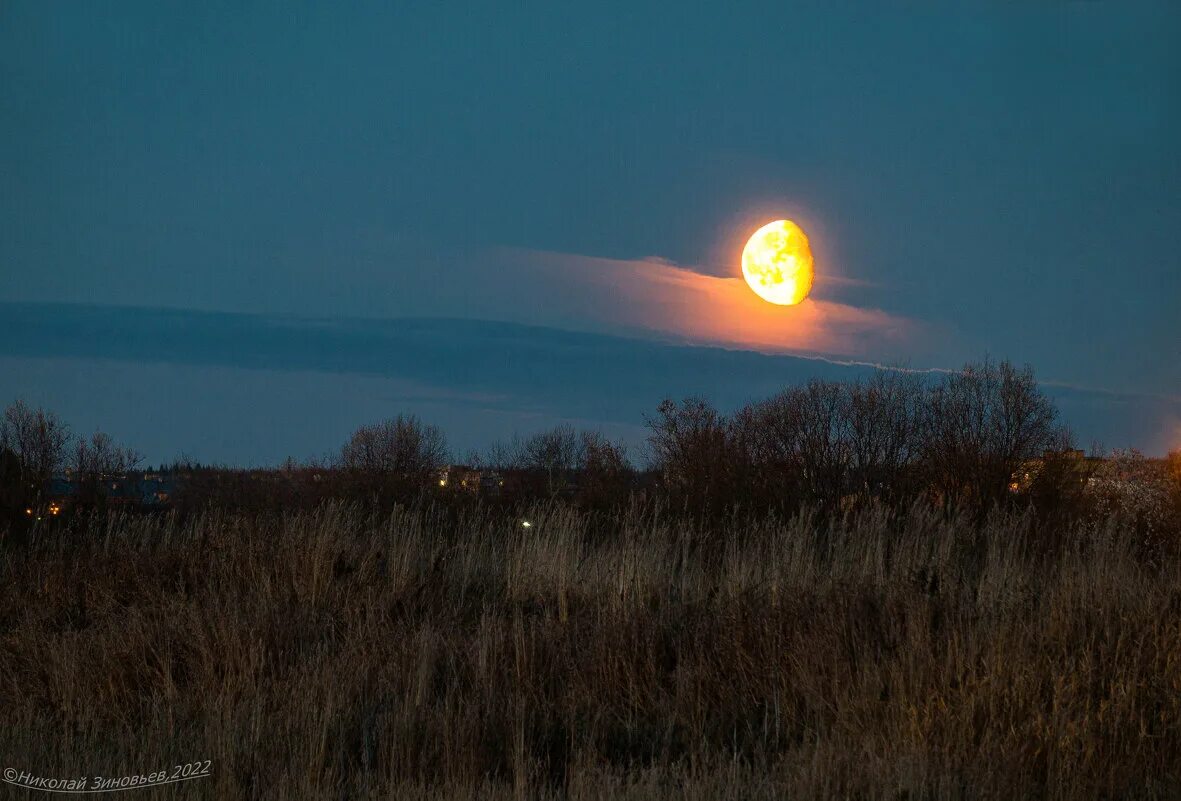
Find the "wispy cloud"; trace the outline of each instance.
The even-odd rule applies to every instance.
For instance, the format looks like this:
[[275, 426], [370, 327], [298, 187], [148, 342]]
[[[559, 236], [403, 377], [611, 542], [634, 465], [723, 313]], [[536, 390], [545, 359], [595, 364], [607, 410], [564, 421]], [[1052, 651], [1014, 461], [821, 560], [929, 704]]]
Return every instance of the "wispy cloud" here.
[[793, 308], [768, 304], [752, 293], [741, 278], [709, 275], [654, 257], [637, 260], [620, 260], [552, 252], [512, 250], [500, 252], [497, 259], [526, 284], [563, 287], [561, 291], [545, 293], [572, 318], [629, 333], [645, 333], [674, 341], [746, 348], [769, 352], [809, 353], [872, 359], [906, 356], [925, 327], [920, 322], [878, 309], [858, 307], [830, 300], [809, 298]]
[[[17, 396], [53, 407], [84, 430], [98, 425], [166, 457], [172, 448], [247, 461], [318, 452], [344, 437], [350, 425], [396, 411], [410, 411], [445, 426], [464, 447], [563, 421], [578, 421], [642, 440], [643, 415], [665, 397], [706, 396], [726, 410], [813, 378], [843, 380], [868, 375], [877, 367], [924, 373], [942, 372], [928, 361], [906, 366], [858, 357], [775, 355], [736, 348], [686, 347], [659, 341], [661, 336], [625, 337], [499, 322], [453, 319], [324, 319], [134, 308], [0, 303], [0, 405]], [[1134, 445], [1156, 455], [1181, 447], [1181, 400], [1043, 381], [1083, 444], [1096, 440], [1110, 447]], [[561, 309], [570, 316], [576, 308], [566, 303]]]

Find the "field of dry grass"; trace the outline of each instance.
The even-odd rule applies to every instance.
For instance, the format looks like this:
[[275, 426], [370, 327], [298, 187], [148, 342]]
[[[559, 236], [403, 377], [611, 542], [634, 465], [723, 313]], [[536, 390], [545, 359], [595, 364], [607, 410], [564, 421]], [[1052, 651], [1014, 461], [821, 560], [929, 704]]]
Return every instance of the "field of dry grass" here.
[[646, 508], [603, 521], [560, 506], [534, 509], [529, 528], [486, 511], [404, 510], [385, 517], [331, 504], [314, 513], [264, 517], [110, 518], [69, 533], [40, 532], [30, 545], [0, 550], [0, 765], [44, 776], [123, 775], [211, 759], [211, 778], [129, 793], [134, 797], [321, 799], [364, 798], [999, 798], [1178, 797], [1181, 784], [1181, 555], [1148, 546], [1117, 520], [1048, 534], [1023, 514], [998, 514], [981, 524], [918, 510], [901, 516], [872, 510], [830, 524], [814, 518], [731, 520], [705, 531]]

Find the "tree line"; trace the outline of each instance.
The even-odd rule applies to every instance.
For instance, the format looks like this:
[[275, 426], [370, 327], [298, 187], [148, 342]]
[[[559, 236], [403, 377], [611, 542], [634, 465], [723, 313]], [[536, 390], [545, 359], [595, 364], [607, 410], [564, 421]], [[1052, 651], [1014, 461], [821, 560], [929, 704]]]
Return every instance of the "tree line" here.
[[91, 504], [101, 497], [100, 481], [103, 476], [123, 474], [138, 468], [143, 460], [142, 453], [119, 443], [107, 434], [98, 430], [89, 436], [73, 434], [69, 426], [51, 411], [30, 406], [18, 399], [4, 409], [0, 419], [0, 516], [18, 515], [20, 511], [38, 503], [47, 490], [48, 482], [60, 471], [68, 469], [78, 485], [78, 497], [81, 502]]
[[896, 504], [925, 495], [956, 505], [987, 506], [1010, 496], [1013, 476], [1027, 460], [1070, 451], [1074, 444], [1052, 401], [1040, 390], [1031, 368], [987, 360], [936, 376], [896, 370], [880, 371], [865, 379], [845, 382], [812, 380], [724, 415], [701, 398], [664, 402], [648, 421], [654, 468], [658, 470], [675, 504], [722, 509], [737, 501], [759, 506], [812, 504], [831, 510], [847, 502], [872, 498]]
[[[471, 472], [501, 477], [496, 494], [519, 500], [561, 497], [592, 508], [617, 507], [641, 495], [693, 514], [725, 514], [737, 508], [791, 512], [808, 505], [830, 513], [861, 503], [909, 504], [919, 499], [982, 510], [1016, 499], [1034, 499], [1044, 506], [1067, 506], [1083, 484], [1071, 436], [1030, 368], [986, 359], [943, 374], [881, 369], [866, 378], [848, 381], [812, 380], [726, 413], [699, 397], [665, 400], [647, 417], [647, 449], [634, 464], [623, 444], [597, 433], [563, 426], [493, 445], [462, 460]], [[359, 427], [333, 456], [272, 471], [242, 471], [182, 466], [188, 500], [206, 504], [243, 506], [308, 504], [334, 496], [402, 502], [426, 491], [449, 497], [443, 471], [454, 460], [443, 431], [410, 415]], [[0, 501], [9, 511], [34, 502], [54, 472], [68, 468], [86, 489], [82, 497], [98, 496], [99, 477], [137, 469], [143, 457], [101, 432], [77, 438], [55, 414], [17, 402], [5, 409], [0, 427]], [[1014, 483], [1030, 460], [1037, 460], [1037, 470]]]

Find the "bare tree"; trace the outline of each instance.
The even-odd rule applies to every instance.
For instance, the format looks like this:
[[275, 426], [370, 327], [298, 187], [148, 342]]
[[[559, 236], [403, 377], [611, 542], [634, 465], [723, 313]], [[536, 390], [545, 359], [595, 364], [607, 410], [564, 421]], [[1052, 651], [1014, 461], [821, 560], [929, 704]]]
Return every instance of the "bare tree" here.
[[651, 432], [648, 439], [654, 467], [660, 472], [666, 488], [675, 502], [700, 510], [720, 510], [732, 500], [737, 467], [740, 463], [729, 420], [702, 398], [687, 398], [679, 404], [671, 400], [662, 401], [655, 417], [646, 420]]
[[850, 495], [899, 499], [911, 488], [919, 454], [923, 385], [915, 375], [884, 370], [863, 381], [848, 383], [814, 380], [801, 387], [791, 387], [766, 400], [750, 404], [735, 414], [733, 424], [735, 443], [747, 463], [745, 483], [751, 486], [762, 503], [779, 506], [811, 501], [831, 508]]
[[733, 456], [737, 461], [737, 471], [741, 477], [738, 482], [741, 497], [739, 501], [761, 508], [783, 508], [797, 505], [803, 500], [802, 481], [795, 434], [799, 425], [794, 415], [795, 407], [787, 403], [782, 394], [773, 398], [748, 404], [734, 413], [730, 421], [730, 432]]
[[835, 506], [846, 493], [848, 487], [851, 461], [850, 434], [850, 422], [847, 413], [847, 394], [844, 386], [836, 382], [812, 380], [802, 389], [794, 393], [799, 409], [800, 435], [798, 451], [805, 485], [813, 499], [827, 506]]
[[143, 455], [132, 448], [121, 445], [106, 433], [99, 431], [87, 438], [77, 438], [72, 456], [71, 468], [80, 475], [91, 475], [98, 476], [122, 474], [137, 469], [143, 460]]
[[496, 440], [482, 451], [476, 450], [471, 452], [466, 459], [467, 463], [478, 469], [497, 471], [502, 471], [516, 468], [519, 455], [520, 443], [519, 439], [515, 438], [509, 441]]
[[523, 437], [514, 435], [511, 440], [495, 442], [482, 453], [472, 454], [470, 464], [483, 469], [514, 472], [513, 491], [517, 493], [547, 495], [574, 493], [587, 504], [603, 506], [627, 497], [633, 472], [623, 446], [594, 431], [578, 431], [568, 424]]
[[576, 431], [568, 425], [562, 425], [547, 431], [537, 433], [517, 442], [515, 466], [533, 477], [541, 490], [550, 495], [557, 494], [569, 486], [571, 474], [580, 467], [582, 459], [581, 442]]
[[585, 431], [580, 435], [581, 443], [581, 461], [580, 468], [589, 472], [605, 474], [613, 474], [631, 471], [631, 466], [627, 458], [625, 447], [620, 443], [612, 441], [600, 433], [593, 431]]
[[609, 506], [621, 503], [628, 497], [633, 472], [622, 444], [611, 441], [598, 432], [585, 431], [581, 434], [580, 461], [581, 482], [580, 495], [583, 501], [591, 506]]
[[1019, 369], [1007, 361], [995, 362], [987, 359], [978, 364], [966, 364], [962, 371], [949, 374], [929, 392], [924, 419], [924, 453], [935, 487], [946, 500], [984, 505], [1004, 498], [1013, 475], [1025, 460], [1040, 456], [1059, 440], [1060, 430], [1056, 424], [1057, 411], [1052, 402], [1040, 391], [1030, 367]]
[[850, 479], [850, 490], [871, 497], [882, 497], [893, 500], [905, 495], [911, 487], [909, 479], [920, 455], [923, 384], [917, 375], [890, 370], [876, 372], [867, 380], [848, 384], [845, 391]]
[[106, 496], [104, 479], [113, 476], [120, 476], [139, 467], [143, 456], [133, 449], [116, 443], [110, 436], [102, 432], [96, 432], [88, 438], [79, 437], [75, 443], [70, 466], [79, 480], [78, 500], [84, 503], [98, 503]]
[[780, 471], [781, 483], [826, 506], [835, 505], [844, 495], [848, 481], [850, 460], [848, 404], [845, 388], [841, 383], [813, 380], [802, 387], [790, 388], [767, 400], [755, 405], [739, 418], [745, 421], [743, 427], [755, 432], [747, 438], [754, 443], [754, 463], [759, 471]]
[[19, 400], [6, 408], [0, 418], [0, 451], [6, 451], [14, 455], [22, 483], [40, 485], [63, 466], [70, 435], [68, 426], [51, 412], [39, 408], [34, 409]]
[[400, 415], [394, 419], [359, 428], [343, 447], [337, 461], [338, 466], [344, 470], [424, 485], [430, 482], [446, 462], [447, 450], [444, 435], [438, 427], [421, 423], [416, 417]]

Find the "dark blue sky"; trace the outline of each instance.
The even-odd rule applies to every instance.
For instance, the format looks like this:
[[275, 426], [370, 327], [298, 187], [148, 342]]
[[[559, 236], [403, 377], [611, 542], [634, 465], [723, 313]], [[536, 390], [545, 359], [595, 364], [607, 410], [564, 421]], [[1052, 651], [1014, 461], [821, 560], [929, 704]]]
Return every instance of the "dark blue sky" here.
[[[1181, 445], [1181, 332], [1181, 47], [1181, 7], [1174, 3], [806, 4], [727, 4], [707, 13], [637, 3], [459, 9], [455, 4], [326, 5], [178, 3], [62, 5], [9, 1], [0, 6], [0, 305], [37, 330], [80, 323], [47, 302], [338, 319], [419, 317], [488, 320], [622, 337], [643, 354], [649, 339], [947, 368], [985, 353], [1033, 364], [1048, 381], [1133, 399], [1158, 418], [1127, 426], [1125, 406], [1076, 418], [1081, 437], [1160, 450]], [[259, 365], [238, 356], [245, 343], [213, 336], [220, 371], [197, 382], [210, 396], [186, 394], [191, 413], [167, 423], [175, 448], [208, 458], [265, 459], [324, 447], [313, 407], [288, 408], [291, 424], [260, 444], [215, 445], [214, 429], [256, 405], [279, 404], [285, 380], [340, 396], [350, 364]], [[62, 381], [117, 362], [122, 378], [94, 389], [109, 411], [137, 397], [132, 381], [192, 381], [193, 364], [160, 354], [129, 353], [121, 344], [140, 318], [125, 310], [107, 348], [84, 347], [81, 327], [48, 355], [0, 341], [0, 390], [73, 410], [79, 426], [111, 425], [75, 401]], [[810, 233], [818, 258], [818, 287], [808, 309], [748, 311], [733, 279], [743, 234], [780, 215], [798, 219]], [[490, 359], [506, 366], [486, 439], [560, 419], [620, 426], [552, 393], [510, 392], [549, 340], [560, 354], [565, 335], [541, 330], [536, 348], [503, 344]], [[414, 409], [426, 417], [463, 418], [428, 399], [472, 389], [462, 376], [478, 348], [459, 339], [444, 353]], [[221, 391], [250, 371], [288, 370], [283, 380], [259, 381], [251, 400]], [[736, 354], [748, 385], [714, 388], [719, 399], [760, 391], [768, 381]], [[669, 391], [693, 384], [695, 349], [679, 347]], [[124, 437], [163, 443], [161, 432], [127, 419]], [[375, 400], [352, 411], [372, 416], [385, 408]], [[402, 353], [394, 361], [424, 380]]]

